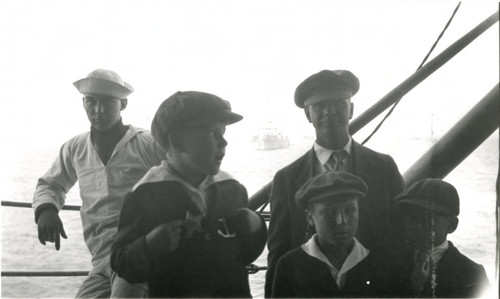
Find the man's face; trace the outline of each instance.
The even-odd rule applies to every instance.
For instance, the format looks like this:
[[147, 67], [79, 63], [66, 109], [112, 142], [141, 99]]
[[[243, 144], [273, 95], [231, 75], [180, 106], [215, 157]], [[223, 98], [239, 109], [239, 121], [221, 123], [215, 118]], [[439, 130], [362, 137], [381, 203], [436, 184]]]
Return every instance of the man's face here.
[[111, 128], [120, 119], [121, 115], [121, 110], [125, 109], [127, 103], [127, 99], [118, 99], [105, 96], [95, 95], [85, 95], [83, 99], [83, 105], [86, 112], [89, 120], [93, 128], [99, 131], [105, 131]]
[[406, 209], [402, 209], [401, 215], [403, 219], [404, 233], [404, 238], [412, 248], [423, 250], [428, 250], [441, 244], [447, 239], [447, 234], [453, 232], [456, 226], [454, 222], [455, 217], [435, 212], [431, 212], [431, 210], [416, 206], [406, 205]]
[[336, 100], [327, 99], [305, 107], [305, 112], [308, 119], [313, 125], [317, 132], [331, 133], [346, 130], [353, 113], [353, 107], [350, 99]]
[[313, 202], [310, 207], [306, 210], [306, 216], [309, 224], [315, 227], [319, 239], [321, 243], [325, 243], [336, 246], [341, 245], [347, 245], [351, 243], [356, 233], [358, 225], [358, 198], [355, 196], [348, 196], [342, 200]]
[[226, 126], [223, 122], [211, 122], [204, 125], [185, 129], [182, 133], [182, 142], [183, 146], [182, 151], [186, 164], [190, 169], [198, 175], [214, 175], [218, 173], [225, 154], [225, 149], [227, 142], [224, 137]]

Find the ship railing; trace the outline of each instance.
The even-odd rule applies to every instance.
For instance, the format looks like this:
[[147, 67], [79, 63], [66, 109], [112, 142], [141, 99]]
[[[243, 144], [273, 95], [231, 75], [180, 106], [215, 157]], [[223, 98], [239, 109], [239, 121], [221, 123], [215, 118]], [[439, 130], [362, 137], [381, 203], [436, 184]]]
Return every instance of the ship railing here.
[[[46, 277], [69, 276], [87, 276], [90, 271], [1, 271], [1, 277]], [[27, 202], [1, 201], [1, 206], [11, 207], [26, 208], [32, 208], [32, 204]], [[246, 266], [247, 271], [249, 274], [253, 274], [257, 273], [262, 270], [267, 270], [267, 266], [260, 266], [253, 264], [251, 264]], [[79, 211], [82, 206], [76, 205], [64, 205], [61, 210], [75, 211]], [[260, 213], [266, 221], [269, 221], [269, 213], [267, 212]]]
[[[449, 173], [497, 129], [500, 121], [499, 110], [500, 105], [499, 86], [498, 84], [450, 130], [419, 159], [409, 169], [403, 176], [408, 185], [424, 178], [443, 178]], [[353, 135], [409, 92], [452, 58], [499, 20], [499, 15], [497, 11], [421, 68], [386, 95], [349, 124], [349, 131]], [[249, 201], [249, 208], [259, 211], [268, 222], [271, 217], [265, 209], [269, 201], [272, 183], [271, 181], [254, 194]], [[2, 271], [0, 276], [86, 276], [89, 271]], [[2, 201], [0, 205], [5, 206], [31, 208], [31, 203], [21, 202]], [[267, 269], [267, 266], [247, 265], [247, 271], [251, 274]], [[498, 250], [498, 223], [499, 201], [497, 196], [496, 219], [497, 223], [497, 248]], [[80, 210], [80, 206], [69, 206], [63, 206], [63, 210]], [[497, 249], [496, 264], [498, 267], [499, 254]]]

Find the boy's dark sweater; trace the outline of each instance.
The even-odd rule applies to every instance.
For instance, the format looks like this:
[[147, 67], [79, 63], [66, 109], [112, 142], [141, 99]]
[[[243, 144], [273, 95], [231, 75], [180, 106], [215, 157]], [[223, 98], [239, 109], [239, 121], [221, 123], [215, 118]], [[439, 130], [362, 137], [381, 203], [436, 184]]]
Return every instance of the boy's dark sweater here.
[[149, 296], [154, 297], [251, 297], [246, 265], [254, 261], [261, 253], [266, 243], [266, 232], [265, 223], [262, 219], [262, 229], [253, 235], [224, 238], [217, 233], [218, 219], [223, 218], [229, 211], [247, 206], [248, 201], [246, 189], [235, 180], [231, 179], [213, 183], [205, 190], [209, 214], [203, 222], [203, 232], [195, 232], [191, 238], [182, 238], [178, 249], [170, 253], [166, 253], [158, 259], [153, 259], [147, 255], [145, 245], [145, 236], [158, 225], [186, 218], [187, 211], [198, 215], [198, 210], [188, 195], [183, 184], [177, 181], [164, 181], [144, 183], [126, 197], [121, 214], [118, 234], [112, 250], [111, 263], [114, 270], [131, 283], [143, 282], [147, 281], [149, 285]]

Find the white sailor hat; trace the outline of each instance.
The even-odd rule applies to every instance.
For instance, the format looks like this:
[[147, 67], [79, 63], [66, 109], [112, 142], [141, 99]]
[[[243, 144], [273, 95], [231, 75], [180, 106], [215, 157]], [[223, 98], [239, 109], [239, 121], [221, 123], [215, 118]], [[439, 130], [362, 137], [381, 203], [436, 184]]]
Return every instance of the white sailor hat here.
[[101, 69], [97, 69], [89, 73], [87, 77], [79, 80], [73, 83], [80, 93], [85, 94], [97, 95], [101, 95], [119, 99], [125, 99], [134, 91], [133, 87], [129, 84], [123, 81], [119, 75], [115, 72], [110, 70]]

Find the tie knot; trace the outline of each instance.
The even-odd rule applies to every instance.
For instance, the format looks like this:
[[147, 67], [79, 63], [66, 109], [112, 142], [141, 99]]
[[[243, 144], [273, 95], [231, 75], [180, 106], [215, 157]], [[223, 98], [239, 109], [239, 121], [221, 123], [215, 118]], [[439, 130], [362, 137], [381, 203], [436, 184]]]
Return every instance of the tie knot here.
[[331, 155], [329, 159], [325, 165], [325, 169], [330, 170], [338, 171], [343, 170], [344, 162], [348, 155], [348, 153], [344, 150], [338, 150], [340, 151], [335, 151], [331, 153]]
[[344, 160], [348, 155], [348, 153], [344, 150], [340, 150], [338, 151], [333, 151], [331, 155], [331, 159], [335, 160], [336, 162], [340, 162]]

